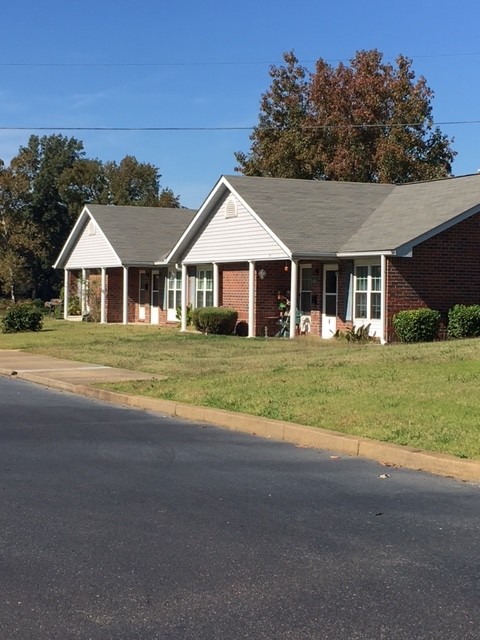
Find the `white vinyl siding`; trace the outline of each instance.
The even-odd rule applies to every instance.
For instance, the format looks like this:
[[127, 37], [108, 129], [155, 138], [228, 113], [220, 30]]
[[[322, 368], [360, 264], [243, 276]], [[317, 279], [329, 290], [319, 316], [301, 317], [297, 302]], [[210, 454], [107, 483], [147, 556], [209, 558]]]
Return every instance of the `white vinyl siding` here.
[[96, 229], [96, 233], [92, 234], [89, 228], [89, 223], [87, 223], [65, 266], [68, 269], [95, 268], [121, 266], [121, 262], [112, 248], [98, 228]]
[[[184, 258], [184, 262], [191, 264], [199, 264], [207, 262], [231, 262], [251, 260], [283, 259], [287, 257], [283, 249], [272, 236], [246, 208], [237, 198], [236, 202], [237, 210], [237, 217], [226, 217], [226, 200], [220, 205], [194, 244]], [[229, 196], [230, 202], [234, 196]]]

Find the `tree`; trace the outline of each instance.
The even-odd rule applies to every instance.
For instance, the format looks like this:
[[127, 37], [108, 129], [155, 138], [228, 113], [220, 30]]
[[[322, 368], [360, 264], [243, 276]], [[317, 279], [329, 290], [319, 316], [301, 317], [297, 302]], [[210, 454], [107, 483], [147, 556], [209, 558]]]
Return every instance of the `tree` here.
[[12, 159], [11, 164], [16, 175], [28, 181], [29, 199], [24, 209], [24, 214], [29, 224], [34, 225], [38, 232], [38, 240], [41, 246], [40, 250], [35, 252], [32, 258], [33, 296], [50, 297], [59, 284], [59, 275], [51, 267], [59, 253], [71, 229], [74, 219], [60, 193], [60, 180], [64, 171], [71, 168], [84, 154], [82, 142], [56, 134], [42, 137], [31, 136], [26, 147], [21, 147], [16, 157]]
[[76, 219], [86, 203], [94, 203], [103, 204], [108, 203], [108, 184], [103, 164], [97, 159], [85, 159], [83, 158], [76, 161], [72, 166], [65, 169], [60, 176], [58, 183], [59, 192], [61, 199], [66, 205], [68, 209], [70, 219]]
[[242, 152], [235, 153], [235, 157], [239, 165], [236, 170], [248, 175], [294, 178], [305, 178], [320, 177], [322, 170], [312, 166], [311, 159], [312, 149], [310, 141], [312, 136], [306, 126], [309, 115], [309, 87], [306, 69], [300, 66], [294, 53], [284, 53], [285, 67], [272, 66], [270, 70], [272, 81], [270, 88], [262, 97], [259, 123], [250, 136], [252, 143], [249, 156]]
[[432, 105], [433, 93], [422, 76], [416, 82], [411, 60], [403, 56], [397, 58], [395, 67], [382, 61], [382, 54], [375, 50], [358, 52], [348, 66], [341, 63], [335, 69], [320, 58], [317, 62], [314, 73], [307, 76], [307, 70], [299, 66], [293, 53], [284, 54], [286, 67], [272, 67], [270, 74], [273, 79], [271, 87], [262, 98], [259, 123], [251, 135], [252, 145], [249, 156], [237, 152], [238, 170], [248, 175], [273, 175], [287, 177], [374, 182], [400, 183], [449, 176], [455, 152], [450, 148], [451, 141], [432, 125]]
[[119, 164], [114, 161], [107, 162], [104, 167], [107, 184], [108, 196], [107, 195], [108, 204], [123, 205], [158, 206], [159, 194], [159, 181], [160, 175], [158, 170], [154, 165], [147, 163], [141, 163], [133, 156], [128, 155], [123, 158]]
[[175, 195], [171, 188], [165, 188], [161, 191], [158, 203], [160, 207], [173, 208], [181, 208], [180, 197]]
[[0, 290], [15, 302], [18, 293], [24, 293], [32, 287], [33, 281], [33, 275], [31, 267], [34, 257], [40, 257], [42, 253], [42, 245], [38, 228], [25, 214], [30, 196], [28, 179], [22, 174], [16, 173], [14, 168], [5, 168], [3, 162], [0, 161]]

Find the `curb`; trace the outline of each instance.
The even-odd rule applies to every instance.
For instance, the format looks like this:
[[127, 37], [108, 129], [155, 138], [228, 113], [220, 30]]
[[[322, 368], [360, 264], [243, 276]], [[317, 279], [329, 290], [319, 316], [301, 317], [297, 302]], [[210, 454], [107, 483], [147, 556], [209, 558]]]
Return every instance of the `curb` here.
[[[458, 458], [447, 454], [435, 453], [400, 445], [390, 444], [348, 435], [333, 431], [223, 410], [115, 392], [91, 386], [50, 379], [31, 373], [18, 373], [16, 377], [38, 384], [114, 404], [142, 410], [156, 412], [191, 421], [212, 424], [219, 427], [309, 448], [330, 450], [354, 457], [360, 457], [388, 465], [406, 468], [469, 482], [480, 482], [480, 461]], [[11, 376], [11, 372], [0, 371], [0, 375]]]

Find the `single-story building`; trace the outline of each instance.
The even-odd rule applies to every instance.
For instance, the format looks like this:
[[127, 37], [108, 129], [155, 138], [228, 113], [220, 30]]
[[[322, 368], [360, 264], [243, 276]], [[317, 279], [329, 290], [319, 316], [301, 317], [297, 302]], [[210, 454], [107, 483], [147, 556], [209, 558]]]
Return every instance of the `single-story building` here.
[[[137, 226], [129, 225], [127, 211], [119, 218], [125, 226], [124, 236], [135, 249], [135, 261], [127, 260], [115, 250], [117, 264], [108, 268], [136, 269], [135, 286], [123, 284], [123, 316], [107, 314], [103, 321], [142, 321], [158, 323], [172, 321], [173, 309], [181, 307], [181, 328], [186, 329], [188, 306], [228, 306], [238, 310], [240, 325], [248, 336], [274, 335], [278, 331], [279, 301], [289, 300], [290, 317], [296, 319], [287, 329], [291, 338], [299, 331], [327, 338], [352, 326], [370, 325], [370, 331], [383, 343], [392, 339], [392, 317], [400, 310], [427, 306], [439, 310], [445, 319], [450, 307], [457, 303], [470, 304], [480, 303], [480, 174], [426, 182], [401, 185], [371, 184], [234, 176], [222, 176], [196, 214], [180, 230], [177, 225], [171, 245], [167, 247], [166, 221], [160, 228], [165, 231], [154, 265], [150, 261], [155, 249], [141, 260]], [[105, 268], [92, 256], [87, 268], [84, 258], [86, 248], [95, 253], [88, 231], [90, 219], [97, 221], [105, 245], [115, 246], [115, 225], [107, 226], [100, 216], [96, 205], [87, 205], [55, 266], [70, 269]], [[152, 282], [153, 273], [164, 281], [156, 286], [157, 295], [153, 298], [153, 284], [148, 308], [140, 273], [143, 268], [145, 281]], [[116, 282], [117, 297], [122, 284], [120, 276]], [[131, 313], [125, 314], [126, 296]], [[80, 239], [85, 249], [80, 252]]]
[[162, 259], [171, 249], [192, 219], [195, 214], [193, 210], [173, 208], [101, 205], [89, 204], [84, 207], [53, 268], [64, 268], [64, 319], [72, 318], [71, 312], [72, 300], [78, 300], [78, 319], [92, 312], [93, 304], [98, 304], [98, 321], [116, 323], [143, 322], [156, 324], [176, 321], [177, 309], [180, 305], [180, 284], [176, 277], [177, 271], [169, 269]]

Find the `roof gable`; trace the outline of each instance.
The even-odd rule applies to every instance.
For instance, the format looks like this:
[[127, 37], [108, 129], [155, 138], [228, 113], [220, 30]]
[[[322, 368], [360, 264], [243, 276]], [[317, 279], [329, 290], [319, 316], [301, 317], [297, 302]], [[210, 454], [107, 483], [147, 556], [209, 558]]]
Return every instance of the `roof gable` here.
[[425, 182], [400, 185], [338, 182], [235, 176], [222, 176], [171, 253], [177, 260], [181, 260], [203, 232], [220, 201], [229, 192], [235, 194], [287, 251], [293, 257], [326, 257], [364, 253], [389, 253], [406, 254], [417, 244], [437, 234], [480, 210], [480, 174]]
[[224, 196], [212, 210], [211, 216], [205, 224], [202, 231], [184, 255], [184, 262], [188, 263], [245, 261], [254, 259], [258, 260], [283, 259], [289, 256], [288, 251], [258, 216], [235, 195], [227, 191]]
[[85, 206], [60, 254], [54, 267], [64, 267], [77, 244], [81, 238], [87, 218], [94, 220], [101, 233], [122, 265], [142, 265], [153, 264], [157, 261], [161, 262], [164, 257], [191, 221], [195, 214], [194, 210], [153, 207], [100, 205], [90, 204]]

